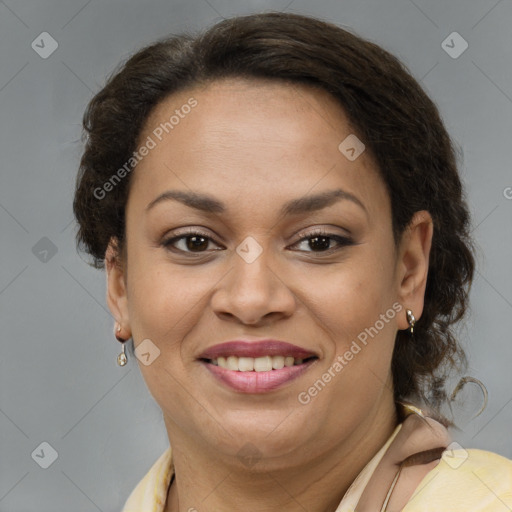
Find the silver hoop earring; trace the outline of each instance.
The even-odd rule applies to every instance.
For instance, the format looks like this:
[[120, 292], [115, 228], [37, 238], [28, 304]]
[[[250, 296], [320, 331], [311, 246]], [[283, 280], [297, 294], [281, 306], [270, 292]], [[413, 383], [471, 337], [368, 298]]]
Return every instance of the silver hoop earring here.
[[414, 328], [416, 321], [416, 320], [411, 310], [410, 309], [406, 309], [407, 320], [409, 324], [409, 331], [412, 336], [414, 329]]

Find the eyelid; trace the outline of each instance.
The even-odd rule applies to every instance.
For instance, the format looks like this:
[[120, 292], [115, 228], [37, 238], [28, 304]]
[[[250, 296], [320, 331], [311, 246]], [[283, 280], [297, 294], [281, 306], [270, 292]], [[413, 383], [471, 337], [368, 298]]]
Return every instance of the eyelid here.
[[[303, 239], [316, 236], [337, 237], [346, 239], [350, 239], [352, 238], [349, 231], [345, 230], [346, 234], [336, 233], [329, 230], [332, 228], [328, 228], [321, 226], [323, 227], [318, 227], [306, 228], [299, 231], [296, 235], [299, 239], [299, 241]], [[335, 229], [334, 227], [331, 229]]]

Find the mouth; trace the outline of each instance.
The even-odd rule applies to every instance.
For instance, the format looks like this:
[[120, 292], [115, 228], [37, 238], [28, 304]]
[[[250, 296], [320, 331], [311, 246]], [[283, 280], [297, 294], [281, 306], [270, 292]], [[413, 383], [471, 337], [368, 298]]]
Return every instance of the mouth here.
[[268, 392], [281, 387], [300, 376], [319, 358], [317, 354], [289, 343], [273, 340], [251, 341], [240, 340], [216, 345], [210, 348], [201, 354], [198, 360], [219, 382], [239, 392], [256, 394]]

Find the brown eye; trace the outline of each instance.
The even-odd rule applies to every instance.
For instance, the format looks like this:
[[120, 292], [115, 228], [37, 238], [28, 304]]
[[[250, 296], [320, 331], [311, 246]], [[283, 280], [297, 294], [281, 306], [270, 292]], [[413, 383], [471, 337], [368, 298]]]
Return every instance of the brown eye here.
[[320, 237], [316, 236], [317, 237], [310, 238], [309, 241], [309, 245], [311, 249], [315, 251], [318, 250], [322, 251], [330, 249], [330, 245], [331, 239], [332, 238], [324, 236]]
[[202, 236], [192, 235], [194, 236], [189, 236], [185, 237], [187, 249], [193, 251], [197, 249], [198, 251], [204, 250], [208, 247], [208, 243], [209, 243], [207, 238]]
[[214, 243], [212, 239], [204, 233], [192, 231], [187, 233], [175, 236], [162, 242], [162, 246], [169, 250], [174, 252], [191, 253], [201, 253], [208, 252], [209, 245]]
[[[302, 238], [294, 245], [298, 245], [306, 243], [309, 250], [305, 249], [301, 249], [305, 252], [312, 252], [316, 253], [329, 252], [333, 252], [339, 250], [345, 246], [353, 245], [353, 242], [350, 238], [335, 234], [322, 231], [318, 231], [316, 232], [310, 233]], [[338, 245], [333, 247], [331, 245], [334, 242]]]

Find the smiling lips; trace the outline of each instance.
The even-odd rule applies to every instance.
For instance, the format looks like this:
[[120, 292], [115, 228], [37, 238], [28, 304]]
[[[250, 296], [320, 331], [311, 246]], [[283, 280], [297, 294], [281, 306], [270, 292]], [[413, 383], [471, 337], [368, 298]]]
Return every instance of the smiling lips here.
[[198, 358], [214, 376], [235, 390], [246, 393], [260, 393], [272, 390], [294, 379], [304, 372], [319, 357], [314, 353], [289, 343], [273, 340], [248, 341], [238, 340], [216, 345], [206, 350]]

